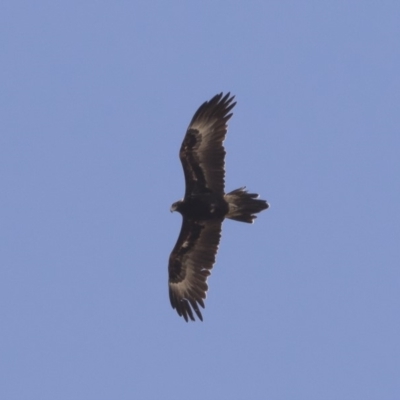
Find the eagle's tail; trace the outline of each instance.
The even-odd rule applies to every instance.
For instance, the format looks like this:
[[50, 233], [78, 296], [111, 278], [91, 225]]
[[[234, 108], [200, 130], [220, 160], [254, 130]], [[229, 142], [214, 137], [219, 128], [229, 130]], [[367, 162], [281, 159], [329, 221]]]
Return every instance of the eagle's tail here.
[[245, 189], [245, 187], [242, 187], [231, 192], [225, 195], [224, 197], [229, 206], [229, 210], [226, 218], [242, 222], [253, 223], [253, 221], [256, 217], [255, 213], [256, 214], [269, 207], [269, 204], [264, 200], [258, 199], [259, 195], [254, 193], [248, 193]]

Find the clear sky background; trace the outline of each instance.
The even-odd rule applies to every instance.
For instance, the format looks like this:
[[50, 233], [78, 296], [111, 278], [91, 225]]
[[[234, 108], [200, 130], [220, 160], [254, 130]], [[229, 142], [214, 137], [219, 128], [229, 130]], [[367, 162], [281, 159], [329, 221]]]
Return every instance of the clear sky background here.
[[[162, 399], [172, 400], [299, 399], [400, 399], [400, 3], [396, 1], [151, 1], [2, 1], [0, 8], [0, 189], [0, 398], [53, 400]], [[226, 142], [227, 191], [245, 185], [269, 201], [272, 207], [261, 214], [254, 225], [225, 221], [221, 245], [210, 281], [203, 322], [187, 323], [170, 308], [167, 287], [167, 260], [180, 231], [181, 215], [169, 212], [170, 205], [184, 194], [184, 181], [178, 153], [187, 125], [199, 105], [221, 91], [235, 93], [237, 101]]]

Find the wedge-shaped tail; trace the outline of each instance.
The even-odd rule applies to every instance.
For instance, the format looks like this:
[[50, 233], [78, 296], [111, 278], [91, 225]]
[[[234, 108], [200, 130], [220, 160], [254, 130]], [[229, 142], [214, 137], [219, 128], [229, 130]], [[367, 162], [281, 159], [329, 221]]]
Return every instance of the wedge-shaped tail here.
[[259, 195], [254, 193], [248, 193], [245, 189], [245, 187], [242, 187], [231, 192], [225, 195], [224, 197], [229, 206], [229, 210], [226, 218], [242, 222], [253, 223], [253, 221], [256, 217], [255, 213], [256, 214], [269, 207], [269, 204], [264, 200], [258, 199]]

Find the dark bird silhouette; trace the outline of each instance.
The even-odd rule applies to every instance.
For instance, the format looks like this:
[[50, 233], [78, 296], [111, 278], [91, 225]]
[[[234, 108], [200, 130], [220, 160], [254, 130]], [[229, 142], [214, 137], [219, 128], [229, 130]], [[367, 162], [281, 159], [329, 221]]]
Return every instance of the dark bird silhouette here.
[[205, 308], [204, 301], [208, 288], [207, 279], [214, 264], [220, 240], [222, 223], [225, 218], [248, 223], [253, 223], [257, 213], [269, 207], [268, 203], [264, 200], [259, 199], [257, 194], [247, 192], [243, 187], [226, 194], [224, 189], [225, 165], [225, 150], [223, 144], [227, 131], [227, 123], [232, 115], [231, 111], [236, 103], [230, 93], [225, 94], [221, 93], [201, 105], [192, 118], [181, 146], [179, 155], [183, 167], [186, 186], [185, 194], [183, 199], [172, 204], [171, 211], [177, 211], [181, 213], [183, 218], [181, 230], [176, 244], [169, 258], [169, 296], [172, 307], [186, 320], [195, 320], [193, 310], [199, 319], [203, 320], [199, 306]]

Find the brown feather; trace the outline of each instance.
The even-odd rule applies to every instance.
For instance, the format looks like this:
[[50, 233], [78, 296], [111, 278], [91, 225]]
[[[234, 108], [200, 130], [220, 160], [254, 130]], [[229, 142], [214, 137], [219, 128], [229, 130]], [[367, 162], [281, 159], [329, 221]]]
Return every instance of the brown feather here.
[[222, 93], [213, 97], [210, 101], [203, 103], [194, 115], [188, 128], [179, 153], [185, 176], [186, 186], [186, 195], [196, 192], [210, 191], [220, 194], [224, 194], [224, 183], [225, 171], [224, 166], [225, 150], [223, 144], [227, 130], [227, 123], [233, 113], [229, 113], [237, 103], [233, 101], [234, 96], [230, 96], [230, 92], [224, 96], [224, 98]]
[[198, 304], [204, 309], [204, 301], [208, 287], [206, 281], [215, 262], [215, 258], [218, 248], [220, 237], [222, 221], [192, 221], [184, 218], [180, 234], [177, 242], [170, 256], [169, 263], [169, 294], [172, 307], [177, 310], [178, 314], [184, 317], [187, 322], [189, 318], [194, 321], [192, 309], [195, 311], [201, 321], [202, 317]]

